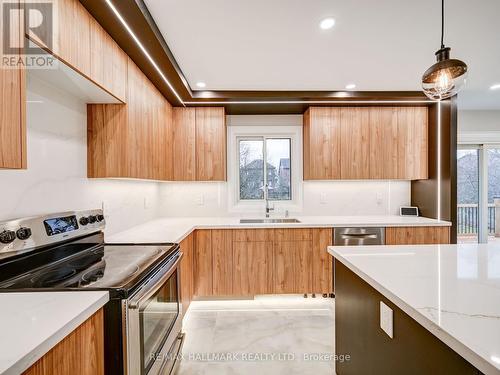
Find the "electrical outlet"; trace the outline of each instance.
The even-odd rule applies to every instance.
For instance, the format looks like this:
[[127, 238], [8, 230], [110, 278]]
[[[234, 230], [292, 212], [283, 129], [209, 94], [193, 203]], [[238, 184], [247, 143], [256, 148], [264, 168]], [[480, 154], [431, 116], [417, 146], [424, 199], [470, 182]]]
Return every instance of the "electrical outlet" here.
[[383, 201], [383, 197], [382, 193], [378, 192], [376, 194], [376, 202], [378, 205], [382, 205]]
[[380, 326], [385, 333], [392, 339], [393, 337], [393, 310], [381, 301], [380, 302]]
[[196, 204], [200, 206], [203, 206], [204, 204], [204, 195], [202, 194], [198, 194], [197, 198], [196, 199]]
[[149, 209], [150, 207], [150, 201], [148, 197], [144, 197], [144, 209]]
[[327, 197], [326, 193], [321, 193], [320, 196], [320, 204], [327, 204]]

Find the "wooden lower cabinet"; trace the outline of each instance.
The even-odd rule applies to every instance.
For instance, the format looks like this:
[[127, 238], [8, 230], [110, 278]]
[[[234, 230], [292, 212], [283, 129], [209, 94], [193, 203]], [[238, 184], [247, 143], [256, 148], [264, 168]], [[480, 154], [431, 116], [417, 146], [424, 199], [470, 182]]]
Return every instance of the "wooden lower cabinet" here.
[[274, 293], [273, 282], [273, 242], [258, 241], [256, 242], [233, 242], [233, 259], [234, 263], [233, 272], [233, 291], [234, 295], [246, 296], [260, 294], [270, 294]]
[[233, 294], [233, 264], [232, 230], [212, 230], [212, 291], [214, 295], [222, 296], [231, 295]]
[[27, 370], [22, 374], [27, 375], [65, 375], [69, 374], [88, 375], [100, 375], [104, 374], [104, 338], [103, 311], [102, 309], [97, 312], [60, 342]]
[[[327, 247], [333, 244], [332, 228], [320, 228], [290, 229], [252, 229], [198, 230], [192, 235], [193, 259], [187, 261], [192, 263], [193, 284], [192, 291], [187, 287], [188, 302], [182, 302], [188, 306], [193, 296], [203, 297], [218, 296], [250, 296], [260, 294], [292, 294], [315, 293], [328, 294], [334, 292], [333, 281], [334, 277], [333, 258], [327, 251]], [[388, 227], [386, 231], [386, 245], [404, 244], [446, 244], [450, 242], [450, 227]], [[185, 244], [185, 239], [180, 246], [190, 247], [189, 243]]]
[[311, 255], [312, 241], [281, 241], [274, 244], [274, 289], [276, 294], [297, 293], [308, 293], [312, 292], [312, 253]]
[[194, 234], [194, 258], [193, 262], [194, 278], [194, 296], [212, 296], [213, 292], [213, 288], [212, 277], [213, 273], [212, 245], [212, 230], [197, 230]]
[[312, 291], [315, 293], [319, 293], [326, 294], [333, 293], [333, 257], [326, 251], [327, 247], [333, 245], [333, 234], [332, 228], [321, 228], [317, 229], [312, 229]]
[[388, 227], [385, 234], [387, 245], [424, 244], [450, 244], [450, 227]]
[[180, 242], [180, 250], [183, 254], [180, 267], [181, 296], [181, 300], [184, 314], [186, 312], [192, 300], [194, 293], [194, 274], [193, 270], [194, 248], [193, 239], [195, 235], [191, 234]]

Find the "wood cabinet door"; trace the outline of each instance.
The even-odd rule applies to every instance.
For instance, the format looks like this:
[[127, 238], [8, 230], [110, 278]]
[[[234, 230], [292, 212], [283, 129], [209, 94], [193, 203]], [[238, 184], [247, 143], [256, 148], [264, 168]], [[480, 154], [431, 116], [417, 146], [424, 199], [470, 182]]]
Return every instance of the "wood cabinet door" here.
[[194, 246], [194, 268], [193, 266], [194, 274], [194, 296], [213, 296], [213, 267], [212, 244], [212, 234], [211, 230], [197, 230], [194, 234], [195, 243]]
[[196, 121], [196, 108], [186, 108], [174, 107], [172, 115], [173, 119], [173, 179], [176, 181], [192, 181], [196, 180]]
[[398, 112], [396, 107], [371, 107], [369, 116], [370, 120], [370, 179], [398, 179]]
[[127, 141], [128, 135], [127, 128], [128, 124], [127, 111], [127, 106], [123, 104], [92, 104], [87, 106], [87, 174], [89, 178], [122, 177], [129, 176], [128, 161], [127, 157], [131, 156], [127, 151]]
[[341, 179], [340, 145], [341, 139], [340, 108], [320, 107], [310, 107], [304, 115], [303, 136], [304, 170], [304, 180], [318, 180]]
[[327, 247], [333, 245], [332, 228], [312, 229], [313, 238], [312, 245], [312, 291], [316, 293], [333, 293], [333, 258], [327, 251]]
[[311, 241], [285, 241], [274, 243], [274, 273], [274, 287], [275, 293], [310, 293], [312, 290], [312, 276]]
[[385, 237], [387, 245], [396, 245], [419, 244], [450, 244], [450, 227], [390, 227], [386, 229]]
[[196, 181], [226, 181], [226, 132], [225, 113], [224, 108], [213, 108], [197, 107], [196, 112]]
[[398, 178], [411, 180], [424, 179], [428, 179], [428, 111], [426, 107], [400, 107], [398, 110]]
[[152, 129], [152, 114], [149, 110], [149, 106], [147, 90], [150, 83], [140, 69], [130, 60], [128, 64], [128, 84], [127, 107], [128, 112], [127, 135], [127, 141], [126, 149], [128, 165], [127, 166], [127, 173], [128, 177], [135, 178], [149, 179], [153, 178], [153, 154], [151, 148], [153, 138]]
[[[26, 147], [25, 98], [26, 87], [25, 86], [25, 69], [8, 69], [0, 68], [0, 169], [17, 169], [26, 168]], [[17, 23], [12, 21], [10, 34], [18, 46], [21, 40], [24, 36], [24, 32], [19, 18]], [[0, 17], [3, 17], [3, 6], [4, 0], [0, 2], [2, 8], [0, 11]], [[0, 58], [3, 58], [3, 51], [0, 51]]]
[[102, 308], [93, 315], [67, 336], [22, 374], [25, 375], [65, 375], [69, 374], [90, 375], [104, 375], [104, 314]]
[[194, 255], [193, 242], [193, 233], [180, 242], [180, 250], [183, 254], [183, 258], [181, 261], [180, 270], [181, 286], [181, 300], [183, 309], [183, 313], [185, 314], [192, 300], [194, 293], [194, 285], [193, 262]]
[[126, 102], [127, 76], [127, 71], [128, 57], [111, 37], [94, 18], [90, 17], [90, 78], [110, 93], [120, 100]]
[[78, 0], [59, 0], [54, 3], [57, 5], [57, 13], [56, 22], [58, 22], [53, 42], [53, 53], [76, 70], [88, 77], [91, 77], [91, 62], [90, 39], [90, 23], [92, 17]]
[[340, 154], [341, 164], [341, 179], [366, 179], [370, 178], [370, 108], [360, 108], [350, 107], [341, 109], [341, 150]]
[[233, 278], [233, 291], [234, 295], [239, 295], [244, 296], [262, 294], [270, 294], [274, 293], [273, 284], [273, 246], [272, 242], [259, 241], [257, 242], [233, 242], [233, 257], [234, 261]]
[[233, 271], [234, 267], [233, 258], [233, 251], [232, 234], [231, 230], [212, 230], [211, 238], [212, 246], [212, 275], [213, 273], [212, 284], [213, 295], [218, 296], [228, 296], [233, 294]]

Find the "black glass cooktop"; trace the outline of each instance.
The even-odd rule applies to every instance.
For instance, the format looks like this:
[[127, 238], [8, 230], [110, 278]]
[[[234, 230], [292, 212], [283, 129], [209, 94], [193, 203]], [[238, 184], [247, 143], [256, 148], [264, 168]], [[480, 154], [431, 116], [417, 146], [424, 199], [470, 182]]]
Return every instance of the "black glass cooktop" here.
[[[79, 289], [87, 289], [130, 290], [173, 253], [177, 250], [177, 245], [171, 244], [158, 245], [110, 244], [90, 243], [68, 244], [58, 249], [49, 249], [39, 254], [35, 254], [4, 264], [0, 265], [0, 275], [4, 275], [0, 281], [0, 289], [13, 290], [40, 289], [64, 290], [68, 288]], [[54, 259], [47, 259], [48, 253], [59, 251], [59, 256]]]

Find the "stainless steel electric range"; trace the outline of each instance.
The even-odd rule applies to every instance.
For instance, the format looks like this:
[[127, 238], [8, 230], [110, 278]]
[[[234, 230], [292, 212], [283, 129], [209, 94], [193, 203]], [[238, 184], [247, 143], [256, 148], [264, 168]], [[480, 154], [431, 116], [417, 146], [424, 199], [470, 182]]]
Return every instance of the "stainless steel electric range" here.
[[0, 222], [0, 292], [39, 291], [60, 291], [105, 290], [110, 292], [110, 300], [104, 308], [105, 338], [105, 374], [151, 375], [172, 373], [183, 339], [181, 332], [182, 308], [180, 300], [180, 274], [179, 265], [182, 255], [177, 244], [109, 244], [104, 242], [105, 219], [102, 210], [76, 211], [4, 222]]

